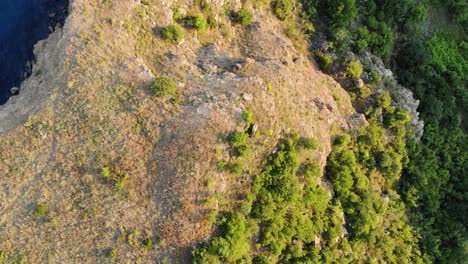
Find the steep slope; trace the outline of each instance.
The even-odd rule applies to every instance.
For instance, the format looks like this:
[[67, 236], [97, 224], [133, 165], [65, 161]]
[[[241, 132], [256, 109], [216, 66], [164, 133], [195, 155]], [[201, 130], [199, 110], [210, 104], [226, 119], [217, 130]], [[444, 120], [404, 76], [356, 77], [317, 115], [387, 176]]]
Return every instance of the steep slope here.
[[[249, 176], [258, 172], [260, 161], [273, 150], [281, 133], [291, 131], [320, 140], [320, 147], [315, 157], [324, 167], [332, 136], [349, 128], [349, 118], [354, 112], [348, 95], [333, 79], [321, 73], [309, 59], [304, 40], [286, 37], [287, 26], [272, 16], [268, 6], [245, 4], [254, 14], [254, 23], [244, 28], [224, 15], [224, 9], [240, 10], [241, 1], [208, 1], [210, 8], [206, 11], [185, 1], [136, 1], [132, 0], [102, 1], [75, 0], [71, 2], [70, 15], [63, 30], [57, 32], [36, 47], [38, 61], [33, 74], [22, 86], [22, 93], [0, 109], [1, 130], [0, 155], [0, 250], [6, 259], [24, 258], [31, 262], [70, 263], [101, 263], [106, 257], [124, 262], [133, 261], [148, 263], [155, 259], [172, 263], [186, 261], [194, 244], [211, 234], [212, 227], [207, 220], [207, 213], [221, 202], [207, 203], [211, 198], [230, 197], [242, 193], [249, 183]], [[253, 147], [250, 156], [244, 158], [243, 180], [217, 168], [218, 163], [232, 160], [227, 146], [219, 139], [236, 130], [241, 131], [246, 124], [241, 115], [245, 111], [252, 112], [258, 127], [257, 135], [248, 141]], [[212, 18], [214, 25], [204, 32], [186, 29], [184, 42], [176, 43], [161, 39], [160, 28], [174, 23], [174, 9], [177, 5], [181, 13], [203, 13]], [[162, 75], [172, 76], [178, 82], [178, 95], [173, 98], [157, 97], [149, 92], [154, 78]], [[145, 238], [159, 243], [148, 249]], [[41, 211], [37, 205], [46, 205], [49, 210]]]

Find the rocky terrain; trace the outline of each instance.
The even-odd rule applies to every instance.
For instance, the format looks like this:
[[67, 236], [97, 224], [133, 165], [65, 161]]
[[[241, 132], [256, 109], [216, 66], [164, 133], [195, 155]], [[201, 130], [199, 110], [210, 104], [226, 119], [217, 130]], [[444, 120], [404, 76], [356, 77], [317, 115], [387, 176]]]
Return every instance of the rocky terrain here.
[[[348, 95], [333, 79], [320, 72], [310, 56], [305, 39], [288, 37], [288, 26], [272, 15], [269, 6], [256, 1], [244, 3], [240, 1], [209, 0], [209, 10], [201, 10], [190, 1], [151, 0], [147, 1], [125, 0], [103, 1], [71, 0], [70, 14], [64, 26], [34, 47], [37, 61], [32, 74], [21, 86], [21, 93], [0, 108], [0, 251], [7, 260], [23, 259], [30, 263], [103, 263], [115, 260], [122, 262], [153, 263], [156, 258], [162, 263], [187, 262], [193, 245], [211, 235], [214, 227], [206, 220], [210, 209], [230, 207], [228, 198], [241, 194], [248, 186], [251, 176], [258, 172], [260, 161], [272, 151], [282, 133], [297, 132], [306, 137], [317, 138], [321, 144], [316, 157], [323, 167], [330, 151], [332, 138], [341, 131], [358, 128], [366, 124], [362, 116], [356, 115]], [[241, 114], [245, 111], [252, 111], [258, 131], [250, 141], [253, 153], [244, 160], [245, 165], [241, 178], [217, 169], [218, 162], [231, 160], [227, 144], [220, 139], [235, 130], [242, 130], [245, 124]], [[180, 13], [205, 12], [216, 22], [204, 32], [186, 29], [183, 42], [175, 43], [160, 38], [159, 29], [174, 23], [174, 7], [179, 7]], [[174, 98], [156, 97], [150, 93], [150, 87], [155, 78], [162, 75], [172, 76], [178, 84], [177, 94]], [[223, 13], [227, 7], [237, 11], [243, 5], [253, 11], [255, 21], [245, 28], [231, 20]], [[157, 244], [149, 249], [141, 243], [149, 238]], [[122, 176], [118, 187], [108, 174]], [[37, 212], [38, 205], [47, 205], [46, 214]]]

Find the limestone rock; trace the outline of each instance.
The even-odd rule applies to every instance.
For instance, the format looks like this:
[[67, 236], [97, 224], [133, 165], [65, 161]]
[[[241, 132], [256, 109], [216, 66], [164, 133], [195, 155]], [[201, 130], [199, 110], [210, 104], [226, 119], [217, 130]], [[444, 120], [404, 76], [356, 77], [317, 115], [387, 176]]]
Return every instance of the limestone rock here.
[[369, 124], [364, 115], [365, 114], [357, 113], [352, 115], [348, 118], [348, 123], [350, 128], [354, 130], [357, 129], [363, 128], [368, 126]]
[[252, 95], [247, 93], [243, 93], [242, 96], [243, 100], [247, 101], [251, 101], [253, 100], [253, 96]]

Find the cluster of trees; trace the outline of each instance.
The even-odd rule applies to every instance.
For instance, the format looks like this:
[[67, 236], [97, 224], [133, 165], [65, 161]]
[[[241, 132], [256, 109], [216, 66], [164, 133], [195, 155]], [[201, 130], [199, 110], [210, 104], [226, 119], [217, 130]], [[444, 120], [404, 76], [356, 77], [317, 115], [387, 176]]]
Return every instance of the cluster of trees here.
[[[218, 215], [216, 236], [212, 240], [201, 245], [193, 253], [195, 263], [237, 262], [242, 263], [378, 263], [382, 262], [401, 263], [463, 263], [467, 258], [466, 246], [468, 242], [467, 224], [467, 193], [468, 143], [463, 120], [466, 116], [468, 92], [466, 88], [467, 50], [465, 28], [467, 3], [463, 0], [435, 1], [405, 0], [301, 0], [305, 16], [327, 33], [331, 49], [341, 62], [350, 49], [358, 54], [369, 51], [391, 62], [401, 83], [412, 90], [420, 101], [420, 116], [425, 122], [424, 136], [416, 143], [407, 129], [410, 118], [409, 114], [394, 105], [390, 94], [371, 94], [354, 101], [358, 108], [364, 110], [369, 124], [365, 129], [337, 138], [327, 164], [324, 177], [317, 163], [311, 161], [311, 149], [316, 148], [316, 142], [291, 135], [280, 141], [277, 152], [271, 155], [265, 163], [262, 173], [254, 177], [250, 192], [246, 193], [240, 206]], [[423, 23], [429, 9], [435, 4], [447, 10], [455, 32], [439, 31], [431, 35]], [[272, 2], [273, 11], [279, 19], [285, 20], [290, 16], [294, 1], [280, 0]], [[232, 133], [228, 142], [239, 155], [246, 146], [246, 133]], [[357, 79], [363, 72], [358, 61], [347, 61], [347, 75]], [[329, 54], [317, 50], [323, 71], [330, 71], [333, 61]], [[382, 81], [376, 72], [369, 71], [369, 83], [377, 84]], [[325, 181], [331, 182], [331, 189], [326, 187]], [[245, 121], [252, 119], [246, 114]]]
[[[298, 135], [290, 135], [279, 142], [277, 151], [268, 158], [263, 170], [260, 174], [254, 177], [250, 192], [246, 194], [241, 205], [231, 211], [222, 213], [218, 222], [219, 234], [210, 241], [198, 247], [193, 253], [195, 263], [239, 262], [244, 263], [275, 263], [279, 262], [296, 263], [368, 262], [373, 263], [384, 261], [399, 263], [422, 263], [422, 257], [418, 249], [414, 230], [407, 222], [405, 206], [394, 189], [400, 175], [404, 163], [408, 162], [405, 145], [405, 128], [409, 118], [404, 112], [391, 106], [388, 93], [374, 100], [383, 110], [385, 129], [378, 120], [378, 112], [368, 112], [372, 125], [353, 136], [342, 136], [337, 139], [326, 168], [326, 177], [322, 179], [322, 172], [319, 165], [309, 158], [318, 145], [316, 140], [303, 138]], [[332, 184], [332, 190], [326, 188], [323, 182], [329, 180]], [[388, 133], [394, 136], [396, 141], [388, 141]]]
[[[465, 172], [468, 167], [468, 144], [466, 134], [466, 109], [468, 109], [468, 95], [466, 75], [468, 71], [466, 29], [468, 13], [468, 4], [465, 0], [433, 1], [409, 0], [302, 0], [306, 17], [322, 27], [330, 43], [331, 50], [342, 59], [349, 48], [357, 54], [369, 51], [383, 58], [389, 63], [388, 67], [395, 69], [400, 82], [412, 90], [420, 101], [420, 116], [425, 122], [425, 132], [420, 142], [409, 142], [406, 146], [409, 158], [402, 158], [402, 178], [397, 180], [394, 189], [403, 197], [412, 224], [420, 237], [420, 246], [426, 261], [445, 263], [462, 263], [467, 257], [466, 247], [468, 240], [466, 213], [468, 183]], [[444, 27], [432, 25], [427, 13], [431, 10], [439, 10], [436, 15], [443, 16], [439, 21], [450, 21]], [[399, 159], [390, 153], [381, 157], [381, 164], [389, 163]], [[323, 65], [327, 65], [327, 57], [323, 54], [319, 57]], [[376, 168], [383, 169], [383, 165], [375, 164]]]
[[[269, 157], [262, 173], [254, 178], [250, 192], [245, 197], [241, 205], [234, 211], [224, 213], [218, 223], [221, 234], [208, 243], [201, 246], [193, 252], [195, 263], [216, 263], [220, 261], [234, 262], [241, 261], [248, 263], [271, 263], [279, 261], [288, 261], [295, 262], [309, 260], [319, 260], [318, 249], [319, 245], [314, 241], [326, 233], [330, 239], [336, 239], [341, 232], [341, 218], [338, 210], [332, 207], [330, 194], [320, 186], [318, 179], [322, 174], [319, 165], [314, 162], [307, 161], [311, 151], [317, 147], [317, 140], [301, 138], [296, 134], [283, 140], [279, 143], [277, 152]], [[330, 260], [335, 257], [329, 255]]]
[[301, 0], [306, 16], [318, 25], [325, 20], [325, 30], [329, 38], [333, 43], [337, 52], [342, 52], [352, 43], [355, 52], [360, 53], [370, 51], [375, 55], [380, 56], [384, 56], [388, 55], [394, 44], [397, 32], [402, 31], [406, 32], [417, 25], [423, 20], [425, 12], [425, 7], [419, 0], [329, 0], [325, 1], [311, 0]]
[[409, 149], [411, 161], [405, 170], [405, 174], [401, 186], [401, 191], [407, 202], [412, 208], [414, 224], [420, 227], [422, 249], [429, 254], [432, 260], [447, 263], [462, 263], [467, 257], [466, 246], [468, 239], [466, 214], [468, 211], [467, 206], [468, 180], [466, 176], [466, 168], [468, 168], [468, 142], [466, 134], [462, 127], [462, 122], [468, 108], [468, 92], [466, 86], [467, 59], [466, 38], [463, 34], [456, 37], [452, 34], [445, 34], [439, 33], [427, 39], [421, 36], [415, 38], [404, 46], [399, 56], [399, 75], [406, 86], [411, 87], [421, 102], [420, 109], [422, 118], [426, 121], [425, 131], [420, 144], [412, 144]]

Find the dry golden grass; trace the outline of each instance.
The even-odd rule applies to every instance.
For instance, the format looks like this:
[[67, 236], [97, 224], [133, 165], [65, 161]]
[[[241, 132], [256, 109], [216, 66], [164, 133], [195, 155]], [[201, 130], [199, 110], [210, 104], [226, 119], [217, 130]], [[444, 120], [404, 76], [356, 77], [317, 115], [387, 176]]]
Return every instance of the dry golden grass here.
[[[208, 12], [190, 6], [188, 1], [170, 1], [146, 0], [147, 5], [137, 4], [133, 0], [103, 1], [77, 0], [72, 2], [72, 13], [62, 36], [68, 40], [63, 58], [56, 58], [65, 66], [59, 69], [60, 76], [52, 81], [52, 90], [44, 105], [22, 125], [0, 139], [0, 250], [10, 259], [25, 257], [30, 263], [93, 263], [112, 262], [106, 257], [113, 248], [116, 262], [154, 263], [168, 261], [168, 263], [187, 262], [193, 245], [211, 234], [213, 228], [207, 219], [211, 211], [235, 206], [237, 197], [248, 188], [251, 177], [259, 171], [261, 161], [273, 149], [281, 132], [289, 130], [298, 132], [305, 136], [319, 138], [321, 145], [316, 157], [323, 165], [330, 150], [330, 139], [333, 133], [346, 128], [346, 117], [353, 112], [348, 94], [330, 78], [320, 73], [309, 59], [302, 39], [291, 40], [285, 35], [288, 25], [279, 21], [270, 13], [268, 5], [260, 5], [254, 12], [257, 25], [246, 29], [231, 23], [223, 13], [225, 7], [223, 3]], [[239, 177], [217, 167], [218, 162], [232, 162], [227, 144], [220, 142], [219, 136], [244, 127], [241, 115], [244, 110], [252, 111], [259, 131], [256, 137], [248, 140], [253, 152], [241, 160], [245, 165], [245, 172]], [[188, 12], [207, 12], [215, 18], [216, 25], [202, 33], [186, 29], [184, 43], [176, 44], [163, 40], [155, 32], [158, 28], [174, 23], [171, 8], [177, 5]], [[153, 97], [149, 90], [153, 77], [170, 74], [179, 84], [179, 94], [176, 100]], [[127, 176], [120, 187], [114, 186], [102, 172], [104, 167]], [[44, 219], [35, 218], [33, 208], [38, 203], [48, 204], [50, 212]], [[154, 247], [149, 249], [141, 243], [148, 238], [153, 239]], [[252, 100], [243, 99], [246, 94], [252, 96]]]

